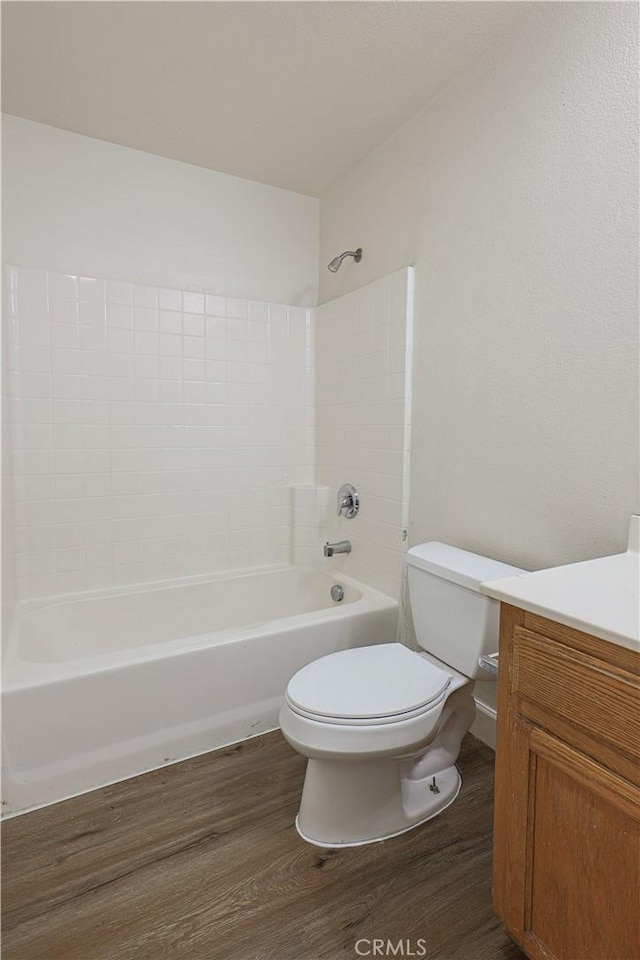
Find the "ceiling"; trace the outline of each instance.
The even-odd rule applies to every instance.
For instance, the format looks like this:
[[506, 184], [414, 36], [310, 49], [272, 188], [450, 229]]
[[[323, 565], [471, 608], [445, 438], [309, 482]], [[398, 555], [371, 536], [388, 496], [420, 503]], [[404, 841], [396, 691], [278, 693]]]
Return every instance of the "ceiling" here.
[[350, 2], [263, 2], [137, 2], [13, 2], [2, 3], [3, 109], [7, 113], [148, 152], [314, 196], [348, 170], [428, 102], [457, 73], [515, 23], [528, 4], [516, 2], [410, 2]]

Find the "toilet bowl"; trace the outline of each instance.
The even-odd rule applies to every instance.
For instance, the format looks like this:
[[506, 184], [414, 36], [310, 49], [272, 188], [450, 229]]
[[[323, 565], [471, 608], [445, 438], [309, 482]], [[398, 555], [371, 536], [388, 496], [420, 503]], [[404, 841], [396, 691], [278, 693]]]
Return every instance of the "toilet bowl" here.
[[[309, 761], [296, 826], [303, 839], [320, 846], [357, 845], [379, 841], [403, 832], [438, 814], [457, 797], [461, 778], [455, 766], [461, 740], [471, 724], [475, 711], [469, 679], [439, 668], [419, 654], [396, 642], [333, 653], [302, 669], [290, 682], [280, 716], [281, 729], [288, 742]], [[353, 679], [353, 696], [349, 696], [348, 684]]]
[[516, 568], [434, 542], [415, 548], [408, 553], [410, 595], [418, 642], [424, 650], [416, 652], [390, 638], [389, 643], [340, 651], [322, 658], [304, 667], [290, 679], [279, 716], [283, 737], [308, 760], [296, 828], [305, 841], [322, 846], [354, 846], [388, 839], [415, 827], [445, 810], [457, 797], [462, 781], [456, 765], [462, 739], [474, 720], [473, 679], [482, 675], [477, 660], [481, 654], [496, 651], [498, 630], [498, 603], [479, 593], [479, 582], [521, 572]]

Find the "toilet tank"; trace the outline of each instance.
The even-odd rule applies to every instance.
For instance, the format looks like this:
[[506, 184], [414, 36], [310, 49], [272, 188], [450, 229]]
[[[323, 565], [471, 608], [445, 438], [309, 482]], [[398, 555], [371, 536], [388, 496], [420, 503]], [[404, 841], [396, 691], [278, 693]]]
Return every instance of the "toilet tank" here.
[[472, 679], [480, 678], [487, 679], [487, 674], [478, 665], [479, 656], [496, 652], [498, 648], [499, 620], [499, 602], [479, 592], [479, 583], [524, 573], [521, 569], [438, 542], [429, 542], [411, 548], [407, 553], [409, 593], [412, 614], [417, 640], [420, 646], [439, 660]]

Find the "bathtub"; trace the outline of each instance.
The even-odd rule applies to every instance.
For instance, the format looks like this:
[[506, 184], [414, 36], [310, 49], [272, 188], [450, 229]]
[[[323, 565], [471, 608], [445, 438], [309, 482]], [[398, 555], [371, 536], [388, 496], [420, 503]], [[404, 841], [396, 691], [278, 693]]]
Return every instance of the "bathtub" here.
[[[275, 729], [286, 682], [295, 671], [318, 657], [340, 649], [397, 639], [398, 609], [396, 601], [353, 580], [313, 568], [279, 567], [230, 576], [29, 604], [19, 609], [3, 663], [3, 814], [10, 815], [53, 802]], [[344, 586], [344, 600], [335, 603], [329, 590], [336, 581]]]

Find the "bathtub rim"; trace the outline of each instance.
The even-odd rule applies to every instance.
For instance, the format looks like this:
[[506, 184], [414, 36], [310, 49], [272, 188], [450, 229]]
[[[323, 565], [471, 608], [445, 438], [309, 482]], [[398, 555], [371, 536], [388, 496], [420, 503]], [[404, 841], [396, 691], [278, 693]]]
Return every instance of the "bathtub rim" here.
[[[143, 594], [160, 590], [176, 588], [204, 583], [247, 577], [257, 574], [272, 573], [296, 568], [296, 564], [284, 563], [252, 567], [232, 568], [209, 573], [150, 581], [127, 583], [69, 593], [55, 594], [19, 600], [15, 604], [15, 614], [11, 624], [10, 637], [14, 636], [19, 618], [18, 614], [24, 615], [45, 606], [50, 606], [75, 601]], [[310, 569], [322, 571], [326, 568], [301, 566], [296, 569]]]
[[[110, 588], [25, 601], [17, 605], [8, 640], [3, 645], [2, 692], [7, 693], [41, 686], [67, 679], [116, 670], [122, 667], [151, 660], [165, 660], [199, 649], [254, 639], [258, 636], [292, 631], [309, 622], [320, 623], [343, 619], [378, 610], [401, 608], [397, 600], [362, 582], [322, 567], [297, 566], [290, 564], [278, 564], [216, 574], [138, 584], [125, 588]], [[66, 660], [35, 661], [22, 658], [19, 649], [21, 624], [26, 616], [44, 607], [79, 601], [144, 594], [202, 583], [249, 578], [257, 575], [289, 571], [295, 569], [313, 572], [348, 585], [360, 593], [359, 597], [343, 606], [337, 605], [215, 631], [210, 631], [125, 649]]]

